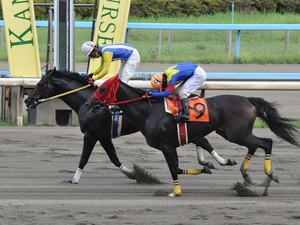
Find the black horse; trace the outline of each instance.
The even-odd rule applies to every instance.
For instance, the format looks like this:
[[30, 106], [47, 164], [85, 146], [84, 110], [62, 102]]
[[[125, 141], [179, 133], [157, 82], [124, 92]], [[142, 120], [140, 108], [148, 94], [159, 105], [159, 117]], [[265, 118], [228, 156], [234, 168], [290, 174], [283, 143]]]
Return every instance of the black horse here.
[[[134, 172], [123, 165], [119, 160], [116, 153], [115, 148], [112, 142], [112, 114], [108, 109], [103, 108], [95, 113], [90, 113], [83, 104], [92, 96], [95, 91], [95, 88], [89, 85], [85, 77], [77, 73], [55, 70], [56, 69], [48, 71], [38, 83], [25, 101], [27, 108], [32, 109], [45, 100], [43, 99], [49, 100], [58, 97], [62, 100], [78, 114], [81, 132], [84, 133], [84, 140], [82, 153], [79, 164], [74, 176], [71, 180], [71, 183], [78, 183], [83, 170], [87, 163], [97, 141], [99, 141], [109, 157], [112, 163], [122, 171], [129, 179], [135, 179]], [[200, 147], [210, 152], [221, 165], [236, 165], [235, 161], [231, 159], [225, 160], [218, 155], [210, 144], [204, 137], [194, 142], [197, 146], [198, 152]], [[119, 136], [127, 135], [137, 132], [138, 130], [125, 115], [123, 115]], [[209, 162], [205, 162], [202, 151], [198, 154], [199, 164], [213, 168], [213, 165]], [[209, 169], [198, 170], [194, 170], [194, 174], [198, 174], [202, 172], [209, 172]], [[193, 171], [192, 170], [184, 171], [178, 168], [178, 175]]]
[[[207, 105], [209, 112], [209, 122], [204, 123], [194, 122], [187, 122], [188, 138], [190, 143], [205, 136], [214, 131], [229, 141], [248, 148], [248, 153], [241, 166], [240, 170], [244, 179], [247, 183], [251, 183], [251, 179], [247, 171], [250, 160], [258, 148], [262, 148], [265, 152], [265, 158], [264, 169], [267, 176], [268, 187], [272, 179], [278, 183], [278, 177], [273, 174], [271, 163], [272, 146], [273, 140], [269, 138], [261, 138], [256, 136], [252, 133], [254, 124], [256, 117], [259, 117], [268, 124], [271, 131], [284, 140], [294, 145], [300, 146], [293, 133], [298, 131], [289, 123], [290, 119], [281, 117], [273, 104], [268, 102], [261, 98], [249, 97], [245, 97], [234, 95], [221, 95], [216, 97], [206, 98]], [[179, 145], [179, 141], [176, 137], [177, 131], [177, 124], [172, 115], [165, 113], [164, 100], [153, 101], [146, 97], [143, 90], [131, 87], [118, 80], [116, 75], [101, 85], [86, 104], [87, 108], [92, 112], [97, 112], [100, 106], [105, 106], [105, 104], [117, 104], [124, 112], [136, 125], [145, 137], [148, 144], [153, 147], [162, 151], [166, 160], [174, 182], [174, 192], [168, 195], [172, 197], [181, 195], [181, 189], [178, 178], [177, 170], [178, 162], [176, 149]], [[99, 106], [99, 101], [102, 102]]]

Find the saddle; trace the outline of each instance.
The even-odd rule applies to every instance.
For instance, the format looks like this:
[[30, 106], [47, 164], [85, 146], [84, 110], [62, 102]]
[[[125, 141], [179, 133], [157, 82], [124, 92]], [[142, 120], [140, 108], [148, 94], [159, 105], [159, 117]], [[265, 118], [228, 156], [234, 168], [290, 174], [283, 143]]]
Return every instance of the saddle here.
[[[199, 122], [209, 122], [209, 113], [207, 105], [205, 98], [201, 98], [197, 96], [188, 99], [189, 110], [190, 118], [188, 121]], [[176, 120], [178, 116], [178, 112], [182, 109], [182, 105], [179, 96], [175, 95], [171, 95], [166, 98], [165, 99], [164, 104], [165, 102], [165, 111], [173, 115]]]

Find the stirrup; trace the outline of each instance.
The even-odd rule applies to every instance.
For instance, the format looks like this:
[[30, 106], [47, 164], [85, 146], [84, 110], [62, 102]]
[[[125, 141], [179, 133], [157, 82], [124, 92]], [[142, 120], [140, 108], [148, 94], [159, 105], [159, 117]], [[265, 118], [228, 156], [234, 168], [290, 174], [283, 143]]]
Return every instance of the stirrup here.
[[114, 112], [117, 111], [121, 111], [121, 108], [117, 105], [113, 105], [110, 107], [110, 111]]

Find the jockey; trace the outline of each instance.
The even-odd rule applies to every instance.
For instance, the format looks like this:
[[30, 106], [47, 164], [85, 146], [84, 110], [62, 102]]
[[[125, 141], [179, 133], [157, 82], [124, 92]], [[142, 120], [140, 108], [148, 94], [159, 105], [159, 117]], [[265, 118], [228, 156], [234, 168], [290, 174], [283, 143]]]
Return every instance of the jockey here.
[[101, 79], [103, 77], [108, 73], [110, 65], [112, 61], [120, 60], [123, 62], [121, 68], [120, 67], [119, 79], [123, 82], [127, 84], [129, 80], [133, 75], [137, 66], [140, 62], [140, 57], [139, 53], [136, 48], [131, 45], [126, 43], [122, 43], [106, 44], [99, 47], [92, 41], [88, 41], [82, 44], [82, 51], [84, 55], [93, 58], [97, 58], [101, 57], [101, 62], [98, 68], [88, 76], [92, 76], [92, 79], [95, 80]]
[[158, 74], [154, 75], [151, 79], [151, 84], [154, 89], [159, 89], [151, 91], [151, 96], [156, 98], [160, 98], [169, 96], [173, 91], [177, 84], [181, 83], [181, 85], [177, 88], [179, 97], [183, 106], [183, 110], [179, 112], [180, 119], [187, 120], [189, 119], [188, 100], [188, 96], [196, 90], [205, 82], [206, 78], [206, 72], [199, 66], [190, 62], [183, 62], [169, 68], [162, 74]]

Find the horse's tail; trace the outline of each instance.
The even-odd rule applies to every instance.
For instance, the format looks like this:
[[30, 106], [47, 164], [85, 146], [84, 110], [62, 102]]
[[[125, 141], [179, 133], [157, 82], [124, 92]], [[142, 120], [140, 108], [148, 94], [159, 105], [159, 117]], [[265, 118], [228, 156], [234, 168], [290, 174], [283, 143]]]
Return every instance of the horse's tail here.
[[273, 132], [279, 137], [293, 145], [298, 146], [300, 146], [295, 136], [295, 133], [299, 133], [295, 128], [290, 122], [294, 120], [292, 119], [280, 117], [278, 110], [275, 108], [276, 104], [268, 102], [261, 98], [248, 97], [247, 99], [254, 105], [257, 111], [257, 116], [263, 120], [265, 122], [266, 122], [272, 132]]

